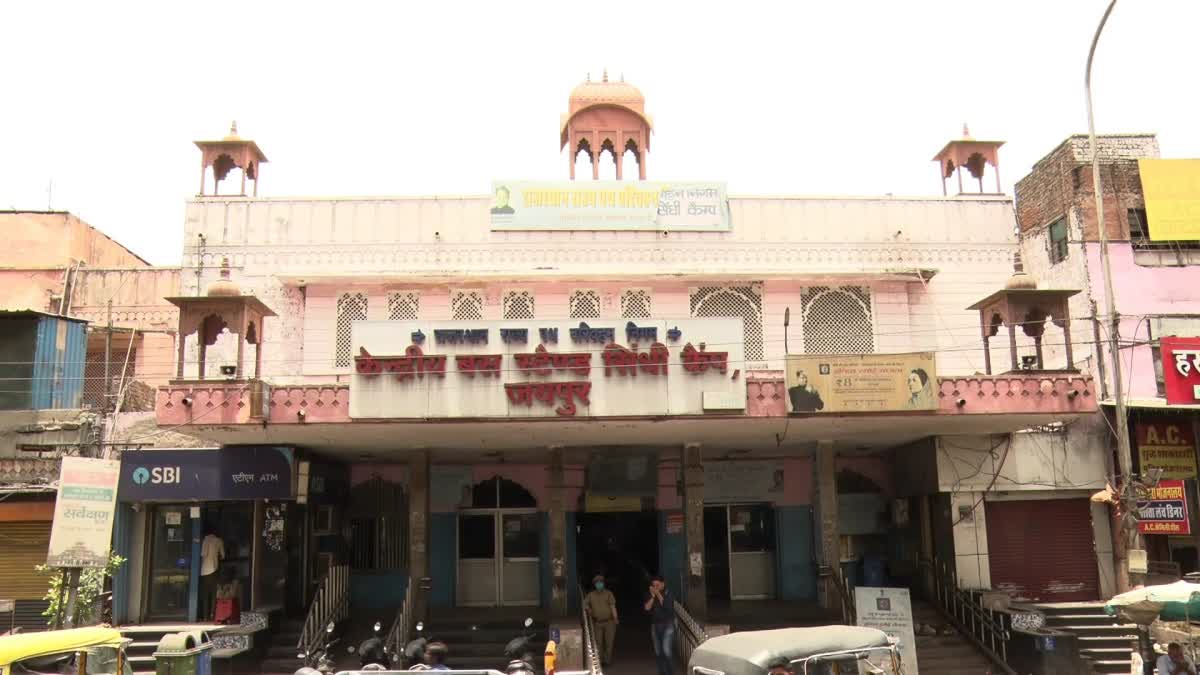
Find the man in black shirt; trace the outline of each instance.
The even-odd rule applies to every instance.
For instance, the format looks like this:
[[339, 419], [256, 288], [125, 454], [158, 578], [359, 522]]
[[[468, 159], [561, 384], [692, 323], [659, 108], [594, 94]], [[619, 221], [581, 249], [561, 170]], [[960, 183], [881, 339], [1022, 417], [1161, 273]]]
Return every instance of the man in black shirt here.
[[672, 654], [674, 635], [674, 600], [661, 576], [655, 575], [651, 581], [647, 598], [643, 608], [650, 614], [652, 622], [652, 636], [658, 671], [658, 675], [675, 675]]

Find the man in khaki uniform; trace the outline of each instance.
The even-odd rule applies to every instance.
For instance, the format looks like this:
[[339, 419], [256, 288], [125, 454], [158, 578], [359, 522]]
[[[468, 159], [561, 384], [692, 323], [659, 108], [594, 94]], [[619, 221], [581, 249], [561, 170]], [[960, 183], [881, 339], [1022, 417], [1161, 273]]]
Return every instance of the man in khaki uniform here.
[[585, 598], [585, 607], [592, 620], [595, 627], [597, 647], [600, 653], [602, 665], [606, 666], [611, 663], [616, 627], [619, 622], [615, 598], [612, 592], [605, 589], [604, 576], [598, 575], [593, 578], [594, 590], [588, 592]]

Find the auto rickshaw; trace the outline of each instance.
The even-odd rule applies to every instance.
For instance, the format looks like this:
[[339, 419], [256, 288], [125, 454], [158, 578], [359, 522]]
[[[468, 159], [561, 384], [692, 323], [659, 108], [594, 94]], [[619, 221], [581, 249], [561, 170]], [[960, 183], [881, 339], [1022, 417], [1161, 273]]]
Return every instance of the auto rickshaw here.
[[900, 653], [896, 642], [881, 630], [864, 627], [835, 625], [807, 628], [796, 628], [732, 633], [707, 640], [695, 649], [688, 664], [687, 675], [764, 675], [781, 671], [776, 667], [785, 664], [787, 671], [799, 675], [859, 675], [872, 674], [903, 675]]
[[117, 629], [98, 626], [74, 629], [18, 634], [0, 637], [0, 675], [132, 675], [133, 671], [125, 659], [125, 648], [131, 640], [124, 638]]

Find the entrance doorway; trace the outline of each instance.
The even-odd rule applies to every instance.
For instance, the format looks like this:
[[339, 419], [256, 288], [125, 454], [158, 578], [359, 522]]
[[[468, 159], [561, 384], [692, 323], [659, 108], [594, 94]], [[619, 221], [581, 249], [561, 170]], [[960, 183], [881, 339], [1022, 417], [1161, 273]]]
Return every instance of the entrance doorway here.
[[642, 608], [650, 577], [660, 571], [659, 562], [657, 511], [632, 511], [611, 513], [579, 513], [578, 518], [577, 554], [579, 579], [585, 590], [591, 590], [593, 578], [599, 573], [605, 576], [606, 589], [613, 591], [623, 624], [636, 624], [645, 614]]
[[497, 477], [474, 485], [471, 508], [460, 510], [458, 517], [458, 538], [457, 603], [461, 606], [535, 606], [540, 604], [540, 514], [536, 511], [536, 499], [517, 483]]
[[774, 506], [770, 503], [750, 503], [707, 506], [704, 513], [706, 574], [708, 582], [708, 597], [719, 600], [768, 599], [776, 597], [776, 534]]
[[146, 614], [148, 620], [187, 620], [189, 608], [189, 589], [191, 573], [192, 547], [192, 525], [189, 507], [185, 505], [159, 505], [151, 508], [150, 571], [146, 581], [148, 586]]

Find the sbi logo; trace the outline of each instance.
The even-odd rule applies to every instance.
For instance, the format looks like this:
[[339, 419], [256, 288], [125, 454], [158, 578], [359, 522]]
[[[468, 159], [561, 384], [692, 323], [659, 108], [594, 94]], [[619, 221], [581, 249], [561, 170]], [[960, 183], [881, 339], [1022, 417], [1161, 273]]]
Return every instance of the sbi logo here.
[[152, 484], [176, 484], [180, 483], [181, 477], [181, 472], [180, 467], [155, 467], [151, 470], [144, 467], [139, 467], [133, 471], [132, 478], [136, 485], [143, 485], [148, 482]]

